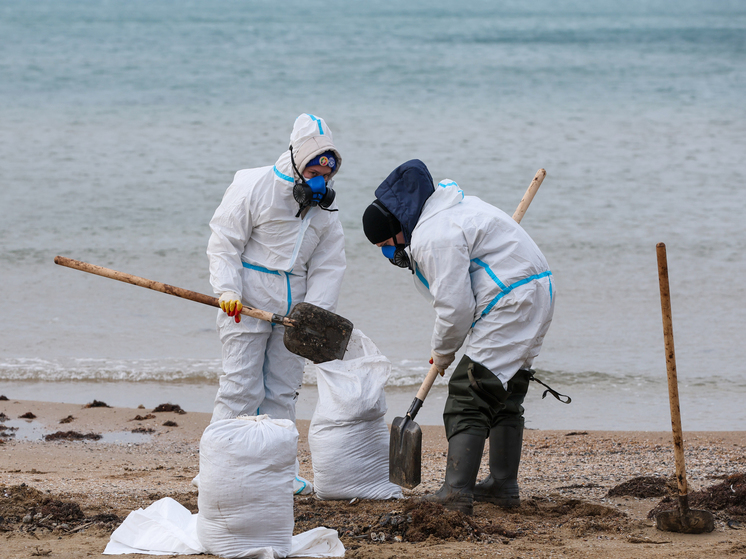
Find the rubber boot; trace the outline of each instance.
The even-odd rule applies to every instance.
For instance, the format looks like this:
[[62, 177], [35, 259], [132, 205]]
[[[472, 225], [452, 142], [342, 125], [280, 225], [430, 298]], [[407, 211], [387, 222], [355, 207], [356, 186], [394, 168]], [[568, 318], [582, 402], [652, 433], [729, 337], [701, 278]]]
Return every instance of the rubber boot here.
[[490, 475], [483, 481], [475, 486], [473, 494], [476, 501], [493, 503], [501, 507], [514, 507], [520, 505], [519, 490], [517, 476], [520, 463], [523, 437], [524, 419], [521, 417], [510, 423], [504, 422], [492, 428], [490, 432], [489, 442], [489, 463]]
[[426, 497], [428, 501], [442, 504], [446, 509], [459, 511], [468, 515], [473, 515], [473, 491], [480, 465], [485, 439], [484, 435], [476, 435], [466, 432], [461, 432], [452, 436], [449, 441], [445, 480], [440, 490], [434, 494]]

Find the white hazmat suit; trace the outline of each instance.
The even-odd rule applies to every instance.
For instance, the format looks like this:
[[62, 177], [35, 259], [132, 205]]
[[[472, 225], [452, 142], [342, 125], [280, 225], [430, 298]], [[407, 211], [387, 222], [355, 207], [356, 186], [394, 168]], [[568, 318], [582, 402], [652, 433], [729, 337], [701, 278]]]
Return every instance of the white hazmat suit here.
[[[216, 294], [233, 292], [239, 295], [244, 305], [286, 316], [296, 303], [305, 301], [331, 311], [335, 310], [345, 267], [344, 237], [337, 211], [327, 211], [318, 206], [311, 207], [297, 217], [299, 206], [292, 193], [296, 178], [289, 150], [281, 155], [275, 165], [238, 171], [209, 224], [212, 231], [208, 246], [210, 281]], [[240, 324], [222, 311], [218, 313], [217, 326], [222, 344], [223, 370], [211, 422], [246, 415], [268, 414], [273, 419], [295, 419], [295, 405], [303, 377], [304, 359], [287, 351], [283, 343], [284, 327], [243, 315]], [[334, 146], [331, 132], [324, 120], [304, 113], [296, 119], [289, 141], [300, 174], [314, 157], [327, 151], [333, 151], [337, 158], [336, 175], [341, 159]], [[330, 178], [326, 188], [331, 188], [334, 181]], [[337, 209], [333, 202], [329, 210]]]
[[[433, 188], [432, 177], [423, 162], [415, 159], [398, 166], [376, 190], [376, 200], [363, 214], [363, 227], [369, 242], [384, 246], [384, 253], [394, 264], [412, 269], [416, 287], [431, 302], [436, 314], [431, 343], [432, 363], [443, 371], [453, 362], [455, 353], [466, 342], [465, 353], [451, 375], [443, 416], [448, 446], [445, 480], [441, 489], [426, 499], [471, 515], [475, 499], [510, 507], [520, 504], [517, 477], [521, 454], [524, 423], [523, 402], [534, 374], [530, 368], [540, 349], [552, 319], [555, 295], [552, 274], [542, 253], [527, 233], [507, 214], [475, 197], [465, 195], [455, 182], [446, 179]], [[486, 436], [490, 441], [489, 465], [490, 474], [486, 480], [476, 486]], [[389, 250], [393, 239], [395, 251]]]
[[415, 283], [418, 289], [433, 305], [437, 314], [430, 346], [435, 352], [445, 355], [458, 351], [471, 329], [465, 353], [474, 361], [480, 363], [495, 374], [505, 386], [519, 369], [529, 369], [538, 353], [553, 316], [554, 297], [551, 273], [543, 255], [529, 235], [509, 216], [499, 209], [473, 196], [465, 196], [454, 181], [441, 181], [426, 202], [412, 234], [410, 248], [415, 271]]

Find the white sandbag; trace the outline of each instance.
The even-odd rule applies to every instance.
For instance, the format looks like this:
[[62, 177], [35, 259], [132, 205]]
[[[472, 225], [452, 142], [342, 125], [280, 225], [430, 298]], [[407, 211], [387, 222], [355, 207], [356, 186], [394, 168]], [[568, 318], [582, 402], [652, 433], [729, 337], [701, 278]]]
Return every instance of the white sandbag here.
[[[295, 471], [295, 476], [293, 484], [293, 491], [294, 495], [309, 495], [313, 493], [313, 483], [299, 475], [299, 463], [296, 458]], [[191, 480], [191, 485], [199, 489], [199, 473]]]
[[[209, 553], [228, 558], [267, 556], [285, 557], [290, 553], [294, 523], [293, 506], [293, 489], [298, 433], [293, 421], [271, 419], [265, 415], [216, 421], [206, 428], [200, 442], [200, 462], [197, 531], [200, 542]], [[267, 547], [272, 549], [272, 555], [266, 553]]]
[[354, 329], [344, 360], [336, 360], [316, 365], [319, 399], [310, 425], [308, 439], [312, 457], [316, 496], [322, 499], [349, 499], [354, 498], [377, 499], [402, 498], [401, 487], [389, 482], [388, 466], [389, 446], [389, 433], [384, 417], [387, 410], [384, 387], [391, 371], [391, 363], [361, 331]]

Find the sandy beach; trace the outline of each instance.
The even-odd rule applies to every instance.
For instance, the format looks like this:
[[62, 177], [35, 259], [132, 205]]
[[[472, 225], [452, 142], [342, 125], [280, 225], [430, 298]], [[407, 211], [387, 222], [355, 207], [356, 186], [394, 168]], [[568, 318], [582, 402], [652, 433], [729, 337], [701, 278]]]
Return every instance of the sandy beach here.
[[[321, 525], [338, 530], [348, 557], [377, 559], [400, 557], [537, 557], [746, 557], [746, 432], [690, 432], [684, 433], [690, 507], [712, 511], [717, 522], [713, 533], [688, 535], [657, 531], [649, 511], [675, 508], [675, 501], [660, 504], [673, 489], [674, 458], [670, 432], [651, 432], [526, 430], [520, 477], [522, 506], [508, 511], [488, 504], [476, 504], [473, 518], [416, 503], [415, 497], [437, 490], [444, 476], [446, 443], [442, 427], [423, 427], [423, 483], [399, 501], [321, 501], [313, 497], [295, 497], [296, 534]], [[196, 513], [197, 489], [190, 484], [199, 469], [199, 439], [210, 418], [204, 413], [118, 408], [12, 400], [0, 400], [0, 555], [4, 559], [18, 559], [36, 556], [79, 558], [101, 555], [112, 532], [130, 512], [169, 496]], [[311, 457], [307, 443], [308, 421], [299, 421], [301, 475], [313, 479]], [[103, 436], [99, 439], [70, 440], [71, 433]], [[391, 519], [412, 517], [405, 529]], [[44, 440], [45, 435], [63, 432], [61, 440]], [[486, 455], [479, 478], [487, 474]]]

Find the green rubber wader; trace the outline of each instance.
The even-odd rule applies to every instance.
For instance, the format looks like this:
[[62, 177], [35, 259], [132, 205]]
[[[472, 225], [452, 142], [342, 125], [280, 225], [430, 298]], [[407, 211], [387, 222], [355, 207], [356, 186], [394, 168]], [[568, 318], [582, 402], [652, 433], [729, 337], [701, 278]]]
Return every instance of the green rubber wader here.
[[464, 355], [453, 373], [449, 382], [449, 391], [443, 415], [447, 439], [460, 432], [480, 434], [486, 439], [489, 435], [491, 428], [507, 420], [513, 422], [523, 417], [524, 409], [522, 405], [528, 390], [531, 371], [519, 370], [509, 382], [507, 392], [498, 377], [485, 367], [472, 361], [468, 356]]

